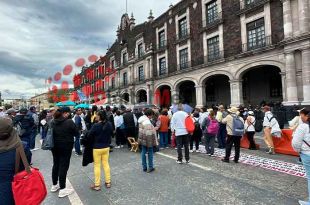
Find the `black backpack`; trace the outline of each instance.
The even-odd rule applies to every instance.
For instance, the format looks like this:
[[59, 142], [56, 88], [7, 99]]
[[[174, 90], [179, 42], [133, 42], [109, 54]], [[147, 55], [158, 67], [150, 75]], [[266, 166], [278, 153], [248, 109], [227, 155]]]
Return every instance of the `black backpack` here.
[[255, 126], [254, 127], [256, 132], [261, 132], [263, 129], [263, 120], [259, 119], [255, 121]]
[[199, 120], [197, 120], [194, 118], [195, 131], [196, 130], [202, 129], [200, 127], [200, 125]]

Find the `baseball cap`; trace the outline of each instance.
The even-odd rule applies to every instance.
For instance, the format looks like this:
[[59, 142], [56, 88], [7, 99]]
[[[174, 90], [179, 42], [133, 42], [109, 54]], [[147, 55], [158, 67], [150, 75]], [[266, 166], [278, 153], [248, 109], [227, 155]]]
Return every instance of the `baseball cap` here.
[[0, 106], [0, 110], [4, 110], [4, 107], [2, 106]]
[[27, 108], [21, 108], [19, 112], [22, 113], [27, 113], [28, 112]]
[[10, 115], [10, 114], [18, 112], [13, 108], [11, 108], [7, 110], [6, 114]]

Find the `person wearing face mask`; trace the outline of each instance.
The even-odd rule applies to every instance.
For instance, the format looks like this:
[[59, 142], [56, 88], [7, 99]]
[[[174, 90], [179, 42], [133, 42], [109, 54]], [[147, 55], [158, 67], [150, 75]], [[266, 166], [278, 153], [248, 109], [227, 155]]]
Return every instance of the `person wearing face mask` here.
[[[310, 111], [306, 109], [302, 109], [300, 112], [300, 117], [302, 121], [302, 123], [298, 125], [297, 129], [296, 130], [293, 135], [292, 146], [296, 152], [299, 152], [301, 157], [302, 163], [306, 171], [307, 178], [308, 182], [308, 196], [309, 198], [310, 196]], [[310, 197], [307, 201], [301, 201], [300, 199], [299, 204], [302, 205], [310, 205]]]
[[56, 192], [60, 189], [58, 196], [60, 198], [65, 197], [75, 192], [71, 189], [66, 188], [66, 180], [67, 172], [69, 168], [70, 162], [74, 141], [74, 137], [80, 134], [74, 122], [69, 118], [71, 112], [69, 107], [63, 107], [54, 113], [54, 118], [51, 123], [51, 127], [53, 130], [54, 144], [54, 148], [52, 148], [53, 159], [52, 178], [53, 185], [50, 192]]

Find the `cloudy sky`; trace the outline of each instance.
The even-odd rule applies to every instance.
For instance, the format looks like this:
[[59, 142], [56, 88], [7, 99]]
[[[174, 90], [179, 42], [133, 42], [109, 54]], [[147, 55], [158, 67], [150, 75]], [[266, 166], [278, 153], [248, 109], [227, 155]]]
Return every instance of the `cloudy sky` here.
[[[64, 1], [60, 0], [5, 0], [0, 2], [0, 90], [3, 98], [19, 98], [22, 96], [27, 98], [37, 93], [48, 91], [44, 81], [49, 77], [53, 77], [55, 73], [62, 72], [63, 68], [69, 64], [73, 65], [77, 59], [82, 57], [86, 59], [93, 54], [99, 56], [105, 54], [107, 47], [115, 41], [117, 25], [120, 23], [121, 14], [125, 13], [126, 4], [126, 0], [68, 0]], [[152, 9], [155, 17], [166, 11], [171, 3], [174, 4], [180, 0], [146, 0], [141, 2], [141, 0], [128, 0], [128, 13], [133, 12], [138, 24], [146, 21], [149, 14], [149, 10]], [[62, 77], [60, 81], [51, 83], [57, 85], [64, 80], [72, 81], [72, 75], [78, 72], [80, 68], [75, 67], [71, 75]]]

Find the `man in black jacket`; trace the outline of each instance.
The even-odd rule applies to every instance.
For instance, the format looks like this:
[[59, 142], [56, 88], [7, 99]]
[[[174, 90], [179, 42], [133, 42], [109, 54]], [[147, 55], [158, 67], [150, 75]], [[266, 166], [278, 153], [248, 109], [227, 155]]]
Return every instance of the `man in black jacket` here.
[[[127, 109], [126, 113], [123, 116], [125, 128], [125, 132], [126, 138], [131, 137], [135, 138], [136, 140], [136, 134], [137, 119], [135, 115], [131, 112], [131, 109]], [[130, 148], [131, 150], [131, 146], [128, 140], [127, 141], [129, 150]]]

